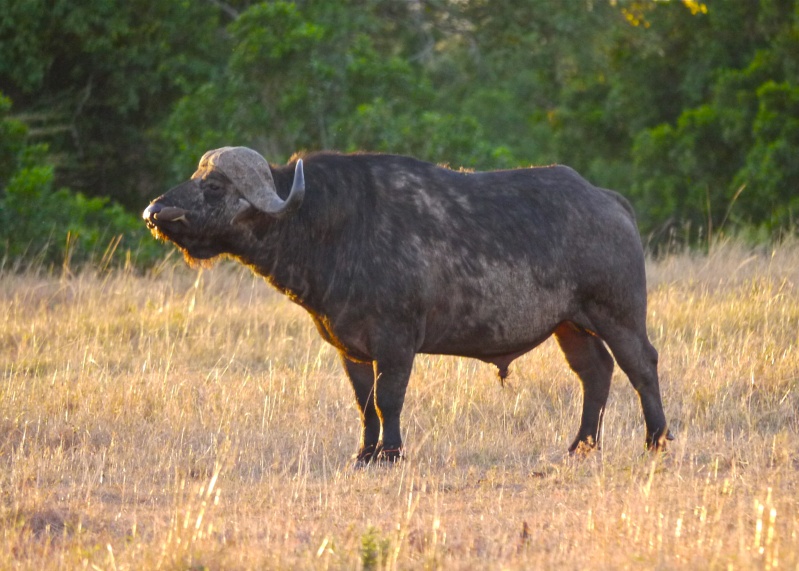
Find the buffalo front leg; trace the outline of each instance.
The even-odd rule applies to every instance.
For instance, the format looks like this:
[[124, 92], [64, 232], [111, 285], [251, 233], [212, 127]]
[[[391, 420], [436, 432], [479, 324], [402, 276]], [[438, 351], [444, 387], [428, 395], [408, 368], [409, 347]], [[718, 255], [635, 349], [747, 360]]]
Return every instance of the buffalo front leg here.
[[376, 411], [374, 398], [375, 390], [375, 380], [373, 364], [353, 361], [341, 354], [342, 362], [348, 377], [353, 387], [360, 414], [362, 428], [359, 448], [355, 460], [357, 466], [364, 466], [370, 462], [377, 451], [380, 437], [380, 419]]
[[609, 393], [614, 362], [601, 340], [583, 329], [567, 321], [554, 330], [556, 338], [571, 368], [579, 376], [583, 390], [583, 404], [580, 428], [575, 439], [569, 448], [569, 452], [574, 452], [582, 446], [588, 448], [599, 447], [603, 416]]
[[403, 445], [400, 427], [400, 417], [407, 387], [413, 363], [413, 354], [402, 357], [395, 356], [380, 358], [375, 361], [375, 403], [382, 427], [382, 440], [378, 446], [378, 459], [394, 463], [403, 457]]

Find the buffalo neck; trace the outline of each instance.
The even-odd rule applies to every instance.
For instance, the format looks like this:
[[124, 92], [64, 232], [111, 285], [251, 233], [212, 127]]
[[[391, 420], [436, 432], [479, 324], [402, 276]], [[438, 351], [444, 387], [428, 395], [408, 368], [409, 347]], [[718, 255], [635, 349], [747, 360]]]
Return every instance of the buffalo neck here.
[[[326, 177], [320, 177], [313, 160], [305, 161], [307, 192], [305, 201], [297, 211], [282, 218], [273, 218], [265, 214], [258, 214], [246, 223], [247, 231], [241, 234], [232, 254], [292, 300], [315, 314], [330, 312], [330, 299], [340, 299], [332, 293], [348, 285], [353, 273], [352, 262], [358, 260], [362, 241], [352, 230], [361, 227], [351, 223], [356, 213], [341, 203], [338, 187], [332, 188]], [[285, 199], [290, 190], [294, 165], [272, 168], [278, 195]]]

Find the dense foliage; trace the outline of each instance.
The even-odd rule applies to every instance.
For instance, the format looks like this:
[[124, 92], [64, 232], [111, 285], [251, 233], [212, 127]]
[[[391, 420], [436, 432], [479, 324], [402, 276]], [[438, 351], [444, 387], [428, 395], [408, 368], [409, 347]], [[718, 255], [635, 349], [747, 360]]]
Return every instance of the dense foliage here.
[[745, 232], [760, 240], [794, 230], [799, 207], [799, 2], [795, 0], [674, 0], [543, 0], [492, 2], [485, 0], [313, 0], [255, 2], [247, 0], [87, 0], [29, 0], [7, 4], [0, 15], [0, 196], [7, 254], [41, 253], [41, 243], [66, 244], [63, 231], [78, 232], [81, 240], [100, 241], [109, 233], [133, 232], [135, 213], [127, 222], [119, 204], [134, 212], [190, 171], [204, 150], [229, 143], [252, 146], [277, 163], [301, 149], [371, 150], [411, 154], [427, 160], [481, 169], [559, 162], [572, 165], [597, 184], [618, 189], [631, 198], [639, 213], [642, 232], [656, 243], [676, 234], [690, 242], [720, 231]]
[[102, 268], [120, 264], [147, 265], [158, 259], [159, 253], [153, 242], [143, 234], [139, 220], [106, 197], [88, 197], [79, 191], [75, 192], [64, 188], [54, 189], [54, 167], [47, 161], [48, 149], [46, 144], [30, 145], [24, 143], [28, 130], [22, 122], [3, 118], [9, 106], [8, 100], [0, 97], [0, 151], [3, 155], [3, 189], [0, 198], [0, 234], [5, 246], [2, 267], [9, 265], [18, 268], [62, 266], [69, 269], [70, 264], [90, 262]]

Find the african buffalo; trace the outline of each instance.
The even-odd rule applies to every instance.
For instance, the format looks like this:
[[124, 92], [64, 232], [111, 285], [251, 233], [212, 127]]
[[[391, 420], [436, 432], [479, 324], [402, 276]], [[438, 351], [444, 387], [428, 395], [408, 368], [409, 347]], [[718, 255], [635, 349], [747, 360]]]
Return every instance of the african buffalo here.
[[468, 356], [496, 365], [503, 380], [511, 362], [554, 334], [569, 364], [581, 380], [584, 398], [580, 428], [569, 450], [597, 446], [614, 363], [607, 346], [638, 393], [645, 418], [647, 448], [661, 449], [669, 435], [658, 383], [657, 354], [646, 333], [647, 294], [643, 250], [630, 204], [616, 192], [593, 186], [568, 166], [553, 166], [490, 172], [457, 171], [400, 155], [315, 153], [281, 166], [270, 166], [258, 152], [244, 147], [227, 147], [206, 152], [192, 178], [153, 201], [142, 214], [154, 236], [174, 242], [190, 262], [227, 254], [244, 263], [309, 312], [322, 337], [337, 349], [359, 405], [362, 430], [356, 465], [364, 465], [375, 459], [395, 461], [403, 455], [399, 418], [416, 353]]

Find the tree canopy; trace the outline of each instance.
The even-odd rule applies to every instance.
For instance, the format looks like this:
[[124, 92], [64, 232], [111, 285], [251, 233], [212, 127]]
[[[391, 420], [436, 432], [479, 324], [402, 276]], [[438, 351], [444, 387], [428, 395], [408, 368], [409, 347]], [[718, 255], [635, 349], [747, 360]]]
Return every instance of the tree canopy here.
[[[799, 1], [675, 0], [503, 0], [311, 0], [254, 2], [249, 0], [86, 0], [26, 0], [7, 3], [0, 13], [0, 211], [3, 222], [7, 253], [29, 252], [35, 238], [65, 231], [88, 203], [99, 212], [117, 208], [104, 230], [136, 237], [121, 211], [138, 212], [147, 201], [193, 171], [199, 156], [208, 149], [229, 144], [253, 146], [272, 162], [282, 162], [298, 150], [367, 150], [409, 154], [426, 160], [481, 170], [560, 162], [574, 167], [595, 184], [619, 190], [634, 202], [644, 236], [656, 243], [678, 234], [687, 241], [718, 231], [743, 232], [761, 239], [794, 231], [799, 208]], [[23, 232], [19, 205], [51, 200], [75, 201], [80, 195], [82, 207], [56, 209], [63, 222], [50, 222], [42, 207]], [[86, 235], [91, 215], [71, 231]], [[21, 186], [30, 192], [20, 203]]]

